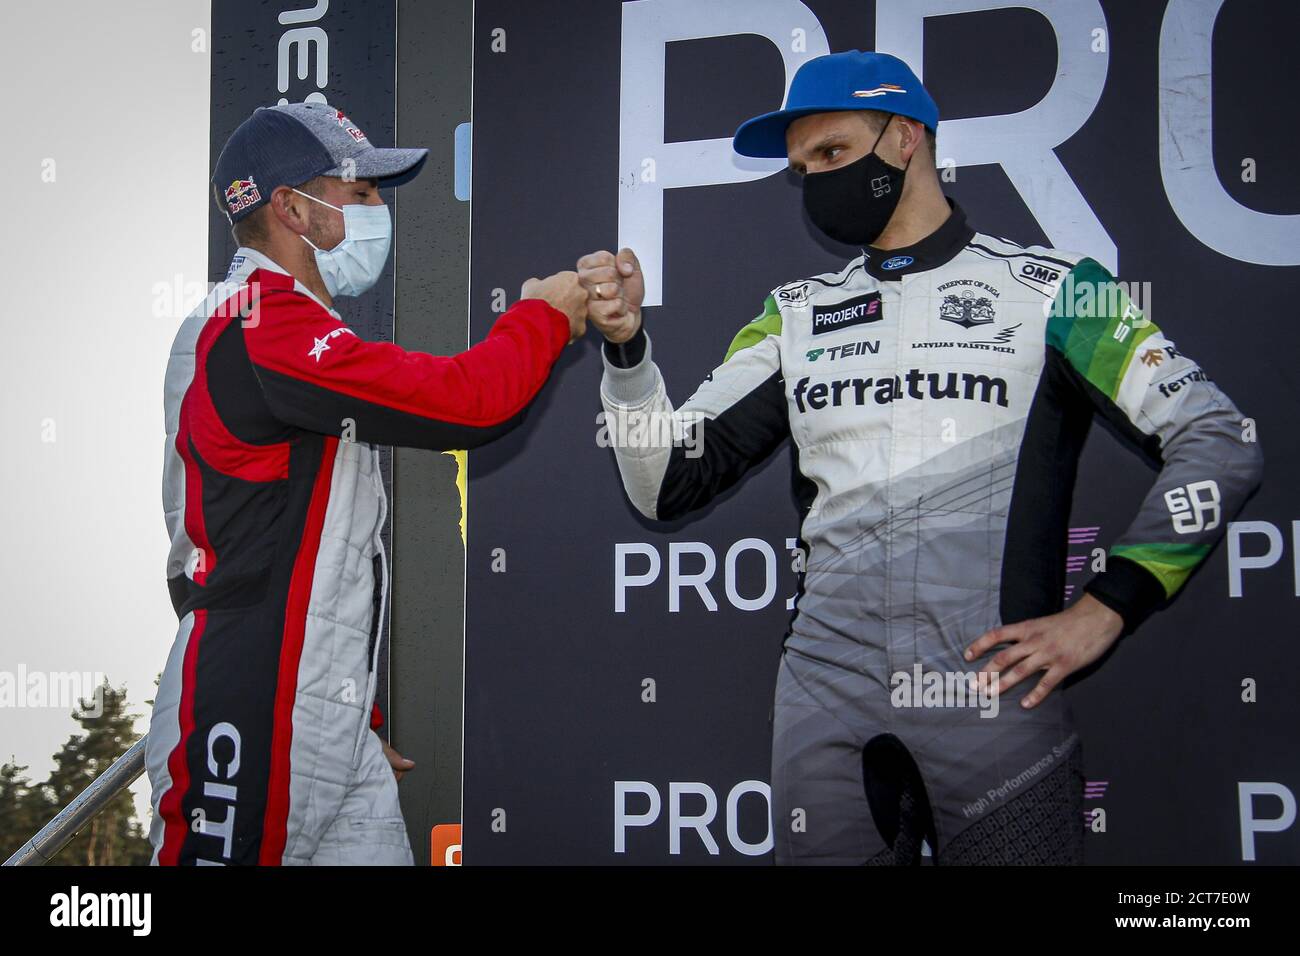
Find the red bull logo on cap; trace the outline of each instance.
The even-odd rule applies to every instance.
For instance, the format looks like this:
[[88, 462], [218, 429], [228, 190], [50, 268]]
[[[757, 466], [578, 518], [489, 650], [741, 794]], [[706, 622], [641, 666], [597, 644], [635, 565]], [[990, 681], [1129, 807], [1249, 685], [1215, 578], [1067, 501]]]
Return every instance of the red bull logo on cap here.
[[366, 136], [345, 114], [342, 110], [335, 110], [335, 117], [337, 122], [340, 127], [345, 127], [348, 134], [357, 142], [362, 142], [367, 140]]
[[225, 199], [230, 214], [234, 214], [261, 201], [260, 192], [254, 180], [250, 178], [234, 180], [225, 191]]

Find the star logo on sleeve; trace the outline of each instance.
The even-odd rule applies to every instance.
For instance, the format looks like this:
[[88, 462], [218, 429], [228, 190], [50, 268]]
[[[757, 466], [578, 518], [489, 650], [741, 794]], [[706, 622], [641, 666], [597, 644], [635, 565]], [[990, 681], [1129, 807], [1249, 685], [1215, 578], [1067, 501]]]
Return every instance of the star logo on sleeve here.
[[330, 349], [329, 341], [338, 335], [345, 334], [356, 335], [351, 329], [345, 326], [340, 326], [328, 332], [324, 337], [317, 337], [313, 336], [314, 344], [307, 354], [319, 363], [321, 354]]

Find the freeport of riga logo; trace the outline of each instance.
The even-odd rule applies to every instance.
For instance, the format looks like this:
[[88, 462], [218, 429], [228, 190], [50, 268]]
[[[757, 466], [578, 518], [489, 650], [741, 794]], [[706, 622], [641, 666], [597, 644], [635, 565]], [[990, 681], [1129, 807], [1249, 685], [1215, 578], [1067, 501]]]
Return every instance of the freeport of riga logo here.
[[977, 325], [990, 324], [994, 322], [995, 314], [991, 300], [985, 296], [977, 296], [969, 290], [964, 290], [958, 294], [950, 294], [945, 297], [940, 306], [940, 318], [967, 328]]
[[995, 321], [995, 300], [1000, 297], [1000, 291], [987, 283], [971, 279], [958, 279], [938, 285], [936, 292], [948, 294], [942, 299], [939, 310], [939, 318], [967, 329], [980, 325], [991, 324]]

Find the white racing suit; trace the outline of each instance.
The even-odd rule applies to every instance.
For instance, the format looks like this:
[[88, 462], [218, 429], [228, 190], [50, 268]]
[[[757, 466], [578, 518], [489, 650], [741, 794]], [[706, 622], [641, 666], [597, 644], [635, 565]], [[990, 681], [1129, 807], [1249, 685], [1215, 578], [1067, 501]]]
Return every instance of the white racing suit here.
[[[913, 863], [927, 841], [938, 863], [1072, 863], [1081, 861], [1084, 821], [1079, 743], [1065, 695], [1058, 689], [1032, 710], [1018, 705], [1037, 678], [1023, 681], [1003, 696], [996, 711], [961, 700], [959, 675], [974, 673], [989, 659], [964, 662], [964, 648], [992, 627], [1056, 613], [1064, 604], [1068, 520], [1078, 458], [1093, 417], [1098, 414], [1160, 471], [1135, 520], [1110, 550], [1105, 569], [1085, 589], [1123, 617], [1127, 633], [1178, 590], [1261, 479], [1261, 454], [1235, 405], [1129, 299], [1108, 273], [1091, 258], [974, 233], [957, 206], [943, 226], [912, 248], [867, 251], [841, 271], [779, 286], [769, 295], [762, 315], [737, 335], [724, 362], [675, 413], [643, 332], [623, 346], [605, 345], [604, 407], [624, 436], [648, 413], [671, 414], [677, 443], [615, 449], [630, 501], [649, 519], [672, 520], [702, 506], [791, 437], [807, 567], [780, 665], [774, 712], [772, 811], [777, 862]], [[942, 680], [944, 693], [922, 694]]]

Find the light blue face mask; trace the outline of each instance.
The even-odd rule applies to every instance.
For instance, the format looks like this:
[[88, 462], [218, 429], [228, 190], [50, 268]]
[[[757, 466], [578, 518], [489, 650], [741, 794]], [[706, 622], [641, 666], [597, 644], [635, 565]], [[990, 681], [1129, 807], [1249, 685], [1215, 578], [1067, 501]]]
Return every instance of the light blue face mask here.
[[387, 205], [350, 204], [338, 207], [295, 189], [298, 194], [342, 213], [344, 220], [344, 238], [332, 249], [324, 250], [314, 245], [306, 236], [302, 237], [313, 249], [319, 271], [326, 288], [331, 296], [358, 296], [370, 289], [378, 281], [388, 257], [392, 238], [391, 214]]

